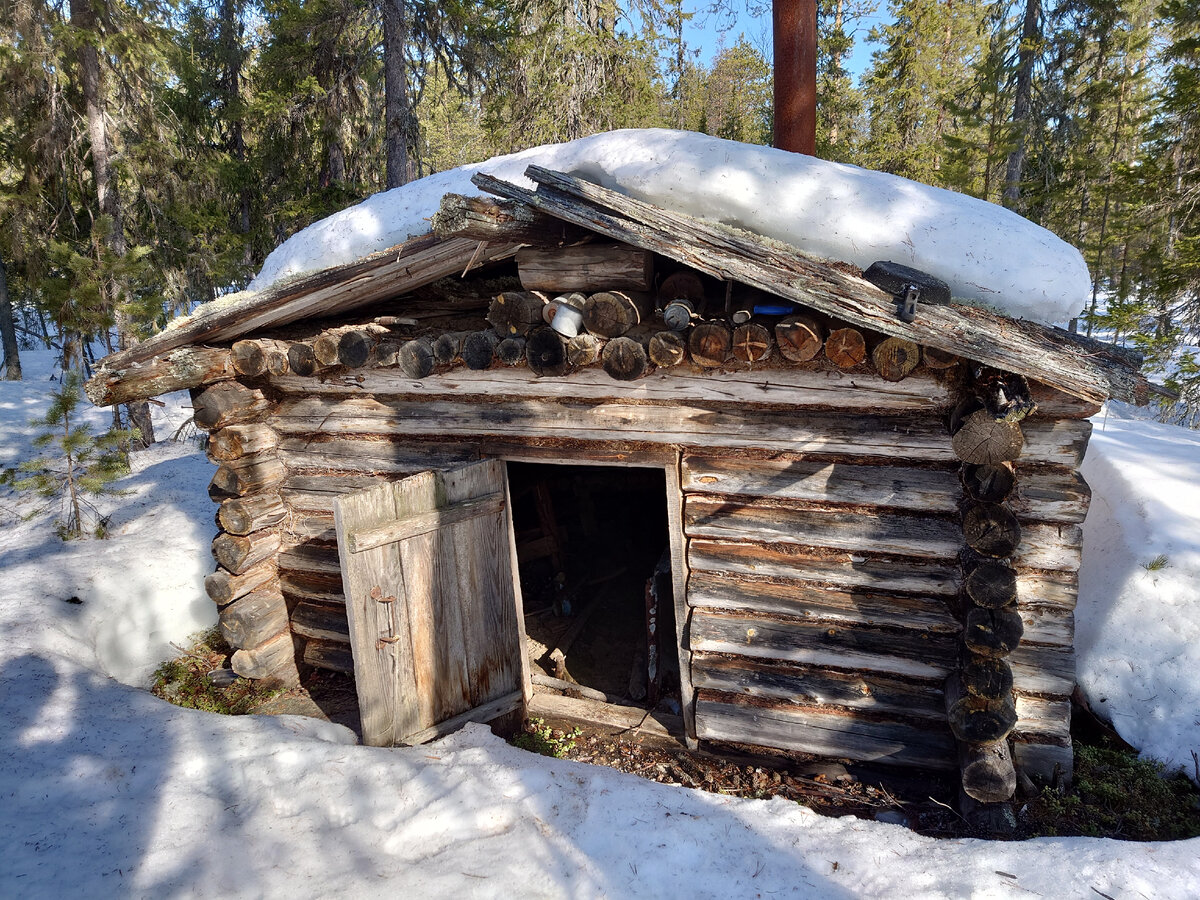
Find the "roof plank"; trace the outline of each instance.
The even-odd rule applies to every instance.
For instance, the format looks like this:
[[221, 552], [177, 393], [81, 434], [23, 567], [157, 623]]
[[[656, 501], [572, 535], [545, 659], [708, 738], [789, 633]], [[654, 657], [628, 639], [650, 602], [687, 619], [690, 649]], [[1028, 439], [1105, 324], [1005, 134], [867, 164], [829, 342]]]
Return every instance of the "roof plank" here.
[[348, 264], [332, 267], [278, 284], [259, 292], [241, 292], [204, 305], [184, 321], [126, 350], [108, 356], [99, 363], [102, 370], [119, 371], [186, 345], [229, 341], [263, 328], [280, 326], [306, 318], [326, 317], [343, 313], [401, 293], [407, 292], [467, 268], [512, 255], [517, 249], [515, 244], [484, 245], [481, 250], [479, 241], [465, 238], [440, 239], [430, 233]]

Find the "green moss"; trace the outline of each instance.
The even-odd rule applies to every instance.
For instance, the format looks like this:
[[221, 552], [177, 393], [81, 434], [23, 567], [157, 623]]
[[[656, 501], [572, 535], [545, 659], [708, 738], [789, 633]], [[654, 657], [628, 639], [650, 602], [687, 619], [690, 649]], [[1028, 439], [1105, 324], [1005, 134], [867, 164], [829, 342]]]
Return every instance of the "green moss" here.
[[1161, 762], [1139, 758], [1131, 752], [1076, 743], [1075, 748], [1075, 784], [1069, 792], [1063, 793], [1047, 788], [1024, 808], [1024, 826], [1029, 835], [1079, 835], [1143, 841], [1185, 839], [1200, 835], [1200, 791], [1182, 771], [1169, 772]]
[[163, 663], [154, 673], [151, 691], [154, 695], [182, 707], [229, 715], [244, 714], [281, 692], [263, 686], [261, 682], [239, 677], [224, 684], [218, 684], [207, 676], [214, 670], [225, 668], [232, 651], [220, 634], [219, 627], [193, 636], [191, 646], [181, 656]]
[[568, 732], [553, 729], [540, 718], [534, 718], [526, 722], [522, 730], [512, 738], [511, 743], [522, 749], [556, 758], [564, 758], [575, 748], [577, 739], [582, 736], [582, 730], [577, 727]]

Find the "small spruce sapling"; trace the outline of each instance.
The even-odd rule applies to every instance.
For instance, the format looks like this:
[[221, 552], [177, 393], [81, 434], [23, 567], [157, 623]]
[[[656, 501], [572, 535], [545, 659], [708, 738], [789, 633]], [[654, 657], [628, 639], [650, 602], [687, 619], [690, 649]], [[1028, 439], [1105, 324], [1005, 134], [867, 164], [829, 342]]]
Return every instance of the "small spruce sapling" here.
[[[63, 540], [79, 537], [87, 530], [100, 539], [106, 536], [108, 520], [87, 498], [116, 493], [109, 485], [129, 471], [126, 448], [137, 436], [137, 429], [112, 429], [98, 436], [93, 435], [89, 424], [77, 421], [77, 410], [81, 400], [82, 373], [70, 370], [65, 376], [60, 389], [52, 393], [50, 406], [45, 416], [29, 420], [32, 426], [50, 429], [34, 439], [34, 446], [45, 451], [42, 456], [22, 462], [17, 468], [3, 472], [3, 479], [19, 490], [31, 491], [50, 501], [59, 500], [61, 517], [55, 524], [56, 531]], [[47, 509], [52, 503], [35, 510], [32, 515]]]

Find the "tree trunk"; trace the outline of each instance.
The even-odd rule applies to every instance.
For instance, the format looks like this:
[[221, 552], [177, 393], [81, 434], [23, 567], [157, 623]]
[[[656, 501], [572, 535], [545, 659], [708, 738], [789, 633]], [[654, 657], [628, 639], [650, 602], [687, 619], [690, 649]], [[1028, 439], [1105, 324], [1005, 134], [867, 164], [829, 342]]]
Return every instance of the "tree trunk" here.
[[1040, 37], [1041, 0], [1026, 0], [1019, 53], [1012, 123], [1016, 132], [1016, 144], [1008, 156], [1003, 199], [1004, 206], [1011, 209], [1016, 207], [1020, 198], [1020, 186], [1027, 150], [1027, 137], [1031, 115], [1032, 75], [1036, 56], [1036, 45]]
[[408, 33], [408, 24], [405, 0], [381, 0], [384, 42], [386, 180], [388, 190], [409, 182], [408, 128], [411, 111], [406, 79], [405, 49]]
[[5, 264], [0, 256], [0, 345], [2, 345], [3, 357], [2, 363], [6, 380], [17, 381], [22, 380], [22, 373], [12, 307], [8, 293]]
[[[112, 220], [108, 241], [110, 250], [117, 257], [124, 257], [128, 249], [124, 234], [123, 211], [117, 183], [113, 177], [107, 133], [106, 113], [98, 48], [99, 30], [95, 10], [89, 0], [70, 0], [69, 6], [72, 24], [89, 37], [80, 42], [78, 62], [79, 84], [84, 100], [93, 176], [99, 214]], [[135, 445], [143, 448], [155, 443], [154, 432], [148, 404], [142, 401], [126, 405], [129, 425], [139, 430], [139, 437]], [[118, 304], [118, 288], [114, 281], [100, 286], [113, 310], [117, 328], [119, 349], [124, 350], [134, 343], [128, 318]]]

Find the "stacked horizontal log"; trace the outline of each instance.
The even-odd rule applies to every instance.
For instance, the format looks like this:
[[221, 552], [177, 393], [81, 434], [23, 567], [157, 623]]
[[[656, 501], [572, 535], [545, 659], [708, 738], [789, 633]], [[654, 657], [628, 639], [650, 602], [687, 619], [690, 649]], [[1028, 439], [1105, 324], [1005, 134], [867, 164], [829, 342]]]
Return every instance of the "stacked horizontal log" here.
[[955, 665], [961, 627], [947, 606], [960, 588], [956, 511], [957, 477], [950, 464], [915, 467], [906, 458], [864, 465], [861, 457], [827, 458], [711, 452], [684, 454], [682, 468], [690, 618], [691, 675], [696, 695], [695, 718], [698, 737], [939, 770], [954, 766], [954, 748], [942, 705], [941, 683]]
[[[277, 562], [287, 510], [278, 492], [287, 470], [277, 454], [278, 435], [264, 420], [274, 406], [261, 391], [230, 380], [193, 391], [194, 421], [211, 431], [208, 448], [209, 458], [218, 465], [209, 493], [219, 504], [217, 519], [220, 530], [211, 547], [218, 569], [207, 577], [204, 588], [219, 610], [219, 623], [224, 637], [235, 650], [230, 664], [239, 675], [286, 687], [299, 681], [297, 661], [301, 648], [292, 633], [288, 606], [281, 589]], [[254, 347], [243, 347], [233, 357], [252, 370], [262, 363], [262, 374], [269, 371]], [[269, 349], [277, 358], [287, 353], [280, 346]]]
[[[1070, 695], [1074, 682], [1073, 623], [1074, 587], [1079, 558], [1079, 525], [1087, 510], [1087, 488], [1073, 469], [1026, 459], [1026, 437], [1036, 405], [1020, 379], [992, 375], [978, 380], [951, 418], [952, 445], [962, 464], [963, 588], [960, 601], [963, 635], [959, 666], [945, 681], [946, 716], [958, 742], [964, 814], [981, 829], [1004, 832], [1016, 826], [1011, 804], [1017, 785], [1017, 770], [1041, 780], [1070, 779], [1072, 766], [1069, 737]], [[996, 402], [997, 391], [1005, 397], [1005, 403]]]

